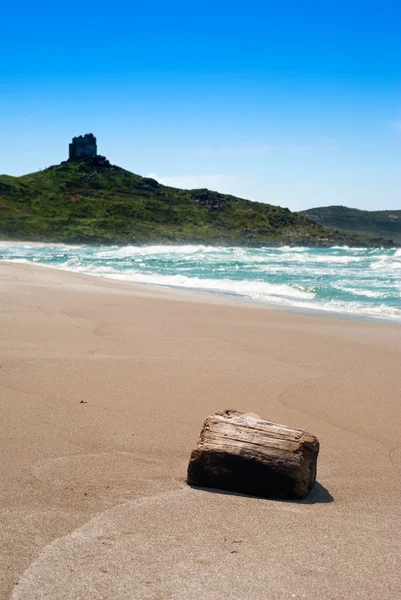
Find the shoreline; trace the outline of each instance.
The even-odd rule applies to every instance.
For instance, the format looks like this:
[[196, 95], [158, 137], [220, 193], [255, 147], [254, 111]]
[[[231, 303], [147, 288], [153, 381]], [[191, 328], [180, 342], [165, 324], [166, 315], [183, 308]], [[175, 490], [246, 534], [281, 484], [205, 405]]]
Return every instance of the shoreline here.
[[[396, 562], [400, 554], [400, 469], [399, 370], [401, 347], [399, 329], [387, 324], [314, 317], [213, 296], [114, 280], [18, 263], [2, 262], [0, 266], [0, 407], [1, 488], [0, 493], [0, 560], [5, 567], [0, 574], [0, 598], [72, 600], [78, 597], [126, 600], [166, 596], [188, 600], [229, 598], [267, 600], [294, 598], [340, 600], [344, 598], [382, 600], [395, 598], [401, 582]], [[303, 502], [281, 502], [187, 487], [185, 480], [188, 459], [207, 415], [228, 408], [253, 412], [270, 420], [316, 434], [321, 445], [316, 486]]]
[[300, 248], [323, 249], [338, 248], [361, 249], [368, 249], [366, 248], [389, 250], [397, 250], [401, 248], [401, 242], [398, 246], [392, 240], [388, 240], [389, 245], [352, 245], [346, 244], [342, 245], [336, 244], [313, 244], [300, 242], [291, 244], [289, 240], [275, 244], [274, 242], [267, 243], [258, 243], [252, 246], [252, 243], [236, 244], [220, 242], [220, 244], [206, 243], [199, 240], [181, 240], [170, 242], [167, 240], [156, 242], [147, 241], [146, 243], [135, 242], [126, 242], [122, 243], [117, 241], [80, 242], [58, 241], [57, 242], [49, 241], [17, 240], [0, 240], [0, 243], [12, 245], [12, 244], [37, 245], [41, 245], [45, 244], [59, 246], [64, 245], [78, 247], [82, 246], [123, 247], [132, 246], [145, 248], [151, 246], [167, 246], [198, 245], [212, 247], [221, 247], [250, 248], [254, 249], [269, 248], [275, 249], [280, 248]]
[[265, 302], [245, 297], [241, 295], [203, 289], [154, 283], [135, 282], [128, 279], [120, 279], [101, 274], [79, 272], [71, 269], [38, 263], [34, 263], [27, 260], [22, 260], [14, 259], [12, 260], [0, 260], [0, 264], [11, 264], [26, 265], [27, 267], [42, 268], [98, 279], [114, 282], [119, 282], [124, 285], [141, 286], [162, 290], [166, 289], [175, 291], [179, 294], [186, 293], [198, 295], [202, 297], [210, 298], [211, 303], [213, 298], [218, 298], [248, 306], [276, 310], [285, 313], [293, 313], [307, 316], [361, 322], [394, 325], [401, 325], [401, 319], [394, 317], [385, 317], [359, 314], [328, 310], [324, 308], [314, 308], [294, 306], [271, 302]]

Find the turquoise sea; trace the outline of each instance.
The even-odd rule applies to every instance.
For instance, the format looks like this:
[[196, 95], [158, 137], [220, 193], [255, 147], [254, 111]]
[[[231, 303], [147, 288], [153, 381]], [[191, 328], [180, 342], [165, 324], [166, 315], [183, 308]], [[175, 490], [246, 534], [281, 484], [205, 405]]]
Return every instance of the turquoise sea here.
[[264, 248], [220, 247], [197, 245], [165, 246], [102, 246], [0, 242], [0, 260], [33, 263], [91, 275], [134, 282], [199, 290], [238, 297], [272, 305], [333, 312], [345, 315], [370, 317], [401, 322], [401, 249], [386, 249], [335, 247], [324, 249], [297, 247]]

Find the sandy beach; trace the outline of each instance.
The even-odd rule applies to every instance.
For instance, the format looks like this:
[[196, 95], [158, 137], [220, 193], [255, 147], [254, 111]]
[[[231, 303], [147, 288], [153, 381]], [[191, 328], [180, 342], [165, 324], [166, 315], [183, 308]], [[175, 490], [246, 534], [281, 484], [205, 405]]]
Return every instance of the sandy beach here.
[[[401, 329], [399, 325], [325, 318], [280, 311], [206, 295], [130, 284], [22, 264], [1, 263], [0, 267], [1, 541], [0, 598], [18, 600], [61, 599], [218, 600], [314, 599], [395, 599], [401, 595], [400, 463]], [[189, 488], [185, 482], [187, 462], [206, 416], [224, 408], [255, 412], [265, 418], [309, 431], [319, 437], [318, 483], [305, 501], [282, 502]]]

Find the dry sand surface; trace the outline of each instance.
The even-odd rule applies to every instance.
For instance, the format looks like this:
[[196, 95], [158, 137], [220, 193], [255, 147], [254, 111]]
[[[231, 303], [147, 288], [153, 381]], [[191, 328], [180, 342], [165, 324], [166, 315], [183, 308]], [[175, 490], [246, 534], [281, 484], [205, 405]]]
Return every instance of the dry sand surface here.
[[[394, 599], [400, 597], [400, 464], [401, 330], [400, 326], [306, 316], [223, 299], [104, 280], [39, 267], [4, 263], [0, 264], [1, 533], [0, 597], [17, 600], [68, 599], [210, 600], [325, 599]], [[253, 411], [268, 419], [310, 431], [321, 439], [317, 485], [306, 501], [282, 502], [188, 488], [185, 483], [187, 461], [206, 415], [224, 408]]]

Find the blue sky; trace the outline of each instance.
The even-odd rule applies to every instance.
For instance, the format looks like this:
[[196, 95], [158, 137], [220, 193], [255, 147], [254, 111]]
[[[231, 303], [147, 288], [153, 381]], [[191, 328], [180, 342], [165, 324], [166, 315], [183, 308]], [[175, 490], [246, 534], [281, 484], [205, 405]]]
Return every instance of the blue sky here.
[[113, 162], [141, 175], [151, 175], [164, 183], [184, 187], [208, 187], [255, 200], [273, 203], [295, 210], [321, 205], [342, 204], [368, 209], [401, 208], [401, 5], [399, 1], [256, 1], [150, 2], [70, 1], [66, 3], [13, 1], [2, 8], [0, 47], [0, 172], [16, 175], [38, 170], [65, 159], [70, 138], [91, 131], [98, 137], [98, 150]]

